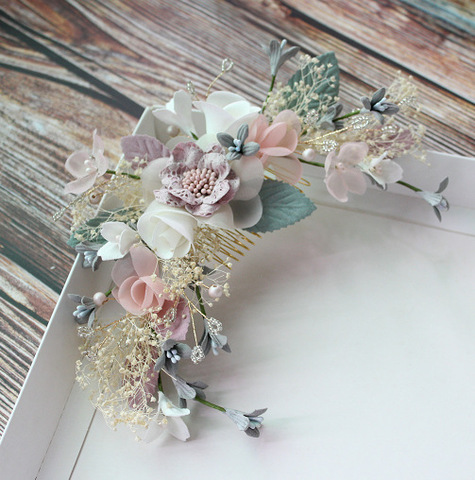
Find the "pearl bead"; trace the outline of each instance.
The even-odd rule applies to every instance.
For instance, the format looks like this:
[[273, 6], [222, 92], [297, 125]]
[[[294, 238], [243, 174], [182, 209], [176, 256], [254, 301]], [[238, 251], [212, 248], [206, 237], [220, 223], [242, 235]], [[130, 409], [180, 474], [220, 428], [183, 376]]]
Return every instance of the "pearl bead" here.
[[99, 203], [102, 197], [102, 195], [98, 193], [91, 193], [89, 197], [89, 202], [94, 205]]
[[215, 299], [221, 297], [223, 293], [223, 287], [219, 285], [211, 285], [208, 292], [210, 297]]
[[175, 125], [171, 125], [167, 127], [167, 132], [171, 137], [175, 137], [177, 136], [179, 132], [179, 128]]
[[316, 157], [316, 152], [315, 150], [311, 148], [307, 148], [302, 154], [303, 159], [307, 161], [314, 161]]
[[100, 306], [103, 305], [107, 298], [105, 294], [102, 292], [96, 292], [93, 296], [93, 301], [96, 306]]

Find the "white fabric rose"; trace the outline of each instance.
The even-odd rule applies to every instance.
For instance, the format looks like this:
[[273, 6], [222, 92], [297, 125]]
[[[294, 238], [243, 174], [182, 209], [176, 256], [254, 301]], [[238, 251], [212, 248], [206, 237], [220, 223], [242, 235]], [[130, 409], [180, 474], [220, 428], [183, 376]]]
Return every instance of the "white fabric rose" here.
[[148, 246], [155, 252], [158, 257], [165, 259], [169, 259], [173, 257], [182, 257], [188, 253], [191, 247], [194, 237], [194, 233], [197, 226], [197, 220], [190, 214], [183, 209], [169, 206], [162, 204], [157, 201], [153, 201], [138, 221], [137, 225], [137, 229], [141, 237]]
[[135, 231], [123, 222], [106, 222], [102, 225], [101, 234], [108, 242], [105, 244], [98, 250], [97, 255], [105, 261], [114, 260], [122, 258], [127, 254], [132, 246], [139, 241], [139, 239], [136, 231]]

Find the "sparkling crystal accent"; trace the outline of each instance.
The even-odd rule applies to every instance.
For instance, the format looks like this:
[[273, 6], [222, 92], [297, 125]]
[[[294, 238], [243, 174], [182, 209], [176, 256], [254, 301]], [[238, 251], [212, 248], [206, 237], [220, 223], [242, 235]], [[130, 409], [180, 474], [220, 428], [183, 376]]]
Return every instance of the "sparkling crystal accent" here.
[[208, 319], [208, 327], [211, 333], [216, 334], [221, 331], [222, 331], [222, 323], [218, 320], [212, 317]]
[[187, 83], [187, 89], [189, 93], [193, 96], [197, 95], [196, 94], [195, 86], [194, 86], [193, 82], [189, 81]]
[[318, 119], [318, 112], [314, 109], [310, 110], [309, 110], [305, 118], [305, 124], [310, 125], [311, 125], [315, 124]]
[[79, 326], [78, 329], [78, 336], [81, 338], [89, 338], [94, 332], [95, 331], [91, 328], [87, 326]]
[[229, 72], [233, 67], [234, 66], [234, 62], [230, 59], [229, 58], [225, 58], [222, 62], [222, 64], [221, 68], [223, 73], [225, 72]]
[[370, 121], [370, 117], [358, 115], [349, 120], [349, 124], [355, 129], [363, 129], [367, 127], [369, 125]]
[[195, 346], [192, 350], [191, 358], [192, 362], [196, 364], [202, 361], [205, 357], [203, 350], [201, 346]]
[[337, 149], [339, 145], [338, 144], [335, 140], [324, 140], [322, 143], [322, 149], [324, 153], [328, 153]]

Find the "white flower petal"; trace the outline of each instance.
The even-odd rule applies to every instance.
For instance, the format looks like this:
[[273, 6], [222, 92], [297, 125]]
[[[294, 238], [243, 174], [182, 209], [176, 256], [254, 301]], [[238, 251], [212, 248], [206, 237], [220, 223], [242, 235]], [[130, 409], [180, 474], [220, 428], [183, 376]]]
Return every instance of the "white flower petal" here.
[[162, 187], [160, 173], [166, 165], [169, 159], [166, 158], [160, 158], [162, 159], [157, 159], [149, 163], [143, 170], [141, 175], [144, 197], [145, 205], [149, 205], [155, 198], [153, 191], [158, 190]]
[[263, 213], [263, 209], [261, 200], [259, 196], [255, 196], [255, 197], [249, 200], [245, 201], [231, 201], [230, 203], [233, 213], [234, 223], [236, 228], [248, 228], [256, 224], [260, 219]]
[[159, 407], [161, 412], [167, 417], [179, 417], [191, 414], [189, 408], [180, 408], [174, 405], [163, 392], [159, 391]]
[[229, 203], [220, 207], [214, 214], [209, 217], [204, 217], [200, 219], [200, 223], [209, 225], [218, 228], [229, 229], [233, 229], [237, 228], [234, 223], [233, 218], [233, 213]]
[[107, 261], [119, 259], [124, 257], [126, 254], [121, 252], [118, 243], [107, 242], [98, 250], [97, 255], [102, 258], [103, 261]]
[[241, 157], [241, 159], [231, 162], [231, 166], [233, 170], [238, 176], [240, 179], [240, 186], [233, 200], [249, 200], [255, 197], [261, 189], [264, 178], [264, 169], [261, 161], [256, 157]]

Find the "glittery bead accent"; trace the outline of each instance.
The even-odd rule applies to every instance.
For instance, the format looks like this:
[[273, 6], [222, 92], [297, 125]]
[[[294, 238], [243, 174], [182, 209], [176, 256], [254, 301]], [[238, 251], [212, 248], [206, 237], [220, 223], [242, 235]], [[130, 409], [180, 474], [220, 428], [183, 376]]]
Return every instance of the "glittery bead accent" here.
[[192, 362], [196, 364], [201, 362], [205, 357], [203, 350], [201, 346], [195, 346], [192, 350], [191, 358]]

